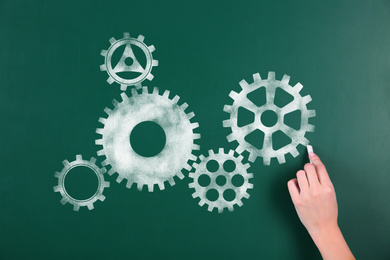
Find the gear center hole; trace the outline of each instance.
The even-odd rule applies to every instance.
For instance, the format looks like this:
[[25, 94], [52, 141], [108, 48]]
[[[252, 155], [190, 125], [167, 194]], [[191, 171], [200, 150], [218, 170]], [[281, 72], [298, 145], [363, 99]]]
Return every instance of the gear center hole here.
[[144, 121], [135, 126], [130, 135], [130, 144], [134, 151], [141, 156], [146, 157], [152, 157], [157, 155], [164, 149], [166, 142], [166, 137], [165, 133], [163, 129], [160, 125], [155, 122], [149, 121]]
[[64, 181], [64, 187], [67, 193], [73, 198], [77, 200], [85, 200], [90, 198], [97, 192], [99, 181], [94, 171], [88, 167], [75, 167], [70, 170], [66, 175]]
[[128, 58], [125, 58], [124, 62], [126, 66], [131, 66], [134, 62], [133, 58], [130, 57], [126, 57]]
[[260, 119], [263, 125], [267, 127], [273, 127], [278, 121], [278, 115], [272, 110], [266, 110], [261, 114], [261, 118]]

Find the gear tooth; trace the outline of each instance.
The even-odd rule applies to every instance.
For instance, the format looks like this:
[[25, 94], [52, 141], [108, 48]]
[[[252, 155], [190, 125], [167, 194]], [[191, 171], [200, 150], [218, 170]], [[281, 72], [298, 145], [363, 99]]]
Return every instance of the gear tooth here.
[[244, 169], [247, 170], [250, 168], [250, 164], [246, 163], [247, 164], [243, 164]]
[[236, 153], [241, 154], [243, 153], [245, 149], [240, 145], [235, 149]]
[[62, 205], [65, 205], [67, 202], [68, 201], [64, 198], [63, 197], [60, 201]]
[[247, 188], [248, 189], [253, 189], [253, 184], [252, 183], [248, 183]]
[[101, 128], [97, 128], [96, 131], [97, 134], [103, 135], [103, 129]]
[[180, 107], [184, 110], [188, 107], [188, 104], [187, 103], [183, 103]]
[[113, 37], [112, 36], [109, 40], [110, 44], [112, 44], [116, 42], [116, 39]]
[[185, 176], [184, 175], [181, 171], [177, 173], [177, 175], [180, 180], [184, 179]]
[[248, 160], [253, 163], [254, 161], [255, 163], [255, 161], [257, 157], [257, 156], [252, 153], [249, 155], [249, 156]]
[[73, 210], [75, 211], [79, 211], [80, 207], [78, 204], [74, 204], [76, 205], [73, 205]]
[[136, 89], [138, 90], [142, 88], [142, 87], [141, 83], [136, 83], [135, 86]]
[[244, 79], [240, 81], [239, 84], [242, 89], [246, 89], [249, 85]]
[[103, 167], [99, 169], [99, 171], [102, 175], [107, 172], [106, 168], [104, 167]]
[[95, 145], [103, 145], [103, 139], [98, 139], [96, 140], [95, 141]]
[[154, 190], [154, 184], [148, 184], [147, 187], [148, 185], [148, 190], [149, 192], [153, 192]]
[[169, 90], [165, 90], [162, 96], [169, 99], [170, 90], [169, 92]]
[[254, 75], [253, 73], [253, 79], [255, 83], [257, 83], [261, 81], [261, 78], [259, 73], [255, 73]]
[[286, 162], [285, 157], [282, 153], [281, 155], [279, 155], [278, 154], [277, 159], [279, 163], [280, 164], [284, 164]]
[[[158, 182], [158, 186], [160, 190], [164, 190], [165, 189], [164, 182]], [[172, 183], [171, 185], [173, 186]]]
[[145, 85], [143, 88], [142, 86], [142, 93], [145, 94], [149, 94], [148, 89]]
[[104, 57], [107, 55], [107, 50], [103, 50], [105, 49], [101, 50], [100, 55]]
[[249, 179], [253, 178], [253, 173], [247, 173], [247, 178]]
[[174, 186], [175, 184], [175, 182], [173, 178], [169, 178], [168, 181], [171, 186]]
[[196, 187], [195, 183], [189, 183], [189, 188], [195, 188]]
[[247, 193], [244, 193], [243, 196], [243, 197], [247, 199], [251, 196]]
[[275, 72], [271, 71], [268, 73], [268, 79], [266, 80], [270, 81], [274, 81], [275, 79]]
[[54, 186], [53, 189], [54, 192], [60, 192], [61, 188], [60, 186]]
[[120, 87], [121, 92], [122, 91], [126, 91], [128, 86], [125, 84], [121, 84]]
[[131, 92], [132, 96], [137, 96], [138, 94], [137, 90], [133, 88], [132, 87]]
[[150, 52], [151, 53], [152, 53], [156, 50], [155, 49], [154, 45], [151, 45], [147, 47]]
[[300, 92], [303, 87], [303, 85], [302, 84], [298, 82], [298, 83], [293, 87], [295, 92], [298, 93]]
[[106, 198], [102, 193], [101, 195], [97, 197], [97, 199], [103, 202]]
[[130, 189], [133, 184], [133, 181], [129, 180], [127, 180], [126, 184], [126, 188]]
[[241, 162], [243, 161], [244, 157], [241, 155], [240, 154], [237, 158], [238, 161]]
[[120, 95], [122, 99], [122, 101], [124, 101], [128, 99], [128, 97], [125, 92], [122, 92]]
[[96, 158], [92, 157], [91, 157], [90, 161], [89, 159], [90, 163], [95, 164], [96, 162]]
[[107, 82], [111, 85], [114, 81], [115, 80], [111, 77], [108, 77]]
[[315, 126], [310, 124], [306, 125], [306, 131], [309, 132], [314, 132], [315, 128]]
[[97, 154], [98, 156], [102, 156], [106, 154], [105, 153], [104, 149], [102, 149], [98, 151]]
[[214, 208], [215, 207], [211, 204], [209, 204], [208, 207], [208, 211], [212, 212]]
[[104, 166], [110, 165], [109, 164], [108, 159], [105, 159], [104, 162], [103, 160], [101, 164]]
[[158, 66], [159, 63], [158, 60], [152, 60], [152, 67]]
[[215, 155], [214, 150], [210, 149], [211, 150], [208, 150], [209, 157], [212, 156], [214, 156]]
[[[104, 110], [104, 112], [108, 115], [110, 115], [112, 112], [112, 110], [106, 107]], [[111, 102], [114, 104], [114, 100], [117, 101], [115, 99]]]
[[232, 157], [234, 156], [234, 151], [233, 150], [229, 150], [228, 155]]
[[196, 161], [197, 157], [195, 155], [191, 154], [188, 159], [189, 160]]
[[196, 121], [195, 123], [191, 123], [191, 126], [192, 130], [193, 130], [199, 127], [199, 125]]
[[219, 214], [223, 213], [223, 209], [225, 208], [220, 207], [222, 208], [218, 208], [218, 213], [221, 213]]
[[108, 173], [110, 176], [114, 174], [116, 171], [115, 172], [114, 168], [111, 168], [108, 172]]
[[[198, 204], [200, 204], [198, 205], [202, 207], [205, 203], [204, 201], [200, 200]], [[194, 194], [193, 193], [193, 195], [194, 195]], [[196, 195], [195, 194], [195, 196], [196, 196]]]
[[234, 208], [233, 204], [229, 204], [228, 207], [228, 209], [231, 213], [234, 209]]
[[305, 104], [305, 105], [312, 101], [312, 99], [310, 95], [306, 95], [308, 96], [304, 96], [302, 99], [303, 104]]
[[232, 113], [232, 106], [230, 105], [224, 105], [223, 110], [223, 111], [228, 113]]
[[294, 147], [290, 152], [290, 153], [294, 158], [298, 156], [299, 155], [299, 151]]
[[123, 38], [128, 39], [130, 38], [130, 36], [129, 32], [124, 32], [123, 34]]
[[56, 171], [54, 175], [57, 179], [58, 178], [61, 176], [61, 173], [57, 171]]
[[316, 115], [316, 111], [314, 110], [309, 110], [308, 109], [307, 114], [309, 118], [317, 116]]
[[188, 119], [189, 119], [189, 120], [195, 116], [196, 115], [192, 112], [186, 114]]
[[202, 154], [203, 155], [199, 155], [199, 159], [202, 161], [204, 161], [206, 159], [204, 155]]
[[197, 133], [193, 133], [193, 139], [196, 140], [201, 138], [201, 134]]
[[223, 123], [223, 127], [231, 127], [232, 125], [232, 123], [230, 119], [226, 119], [228, 120], [225, 120], [221, 123]]
[[104, 118], [100, 117], [98, 121], [103, 124], [105, 124], [107, 120], [108, 119]]
[[123, 179], [123, 177], [119, 175], [118, 176], [116, 180], [117, 183], [121, 183]]
[[244, 204], [243, 203], [241, 200], [238, 200], [236, 204], [240, 207]]
[[[263, 157], [263, 161], [264, 165], [270, 165], [271, 159], [270, 157]], [[251, 161], [249, 158], [249, 161], [253, 162], [255, 161]]]
[[[115, 98], [114, 100], [113, 98], [112, 103], [114, 106], [115, 107], [117, 107], [119, 103]], [[112, 112], [110, 109], [110, 114]]]
[[69, 161], [67, 160], [63, 160], [62, 164], [66, 167], [69, 163]]
[[188, 163], [184, 165], [183, 168], [188, 171], [192, 170], [191, 169], [191, 167]]
[[283, 84], [288, 85], [290, 80], [290, 76], [288, 75], [284, 75], [281, 81]]
[[218, 153], [221, 154], [225, 154], [224, 150], [225, 149], [221, 147], [220, 149], [219, 147]]
[[87, 204], [87, 206], [89, 210], [93, 210], [94, 208], [93, 204]]
[[143, 35], [139, 35], [137, 38], [138, 41], [143, 42], [145, 38]]
[[232, 90], [229, 94], [229, 98], [230, 96], [233, 100], [237, 99], [239, 94], [237, 92], [233, 91]]
[[231, 142], [235, 140], [234, 134], [232, 133], [228, 135], [227, 138], [228, 142]]
[[104, 188], [109, 188], [110, 186], [110, 182], [105, 181], [104, 184]]
[[107, 65], [103, 64], [101, 65], [100, 66], [100, 70], [102, 71], [106, 71], [106, 66]]
[[155, 95], [159, 95], [159, 88], [158, 87], [154, 87], [153, 90], [153, 94]]
[[178, 103], [178, 102], [180, 98], [178, 95], [175, 95], [173, 99], [172, 98], [172, 102], [177, 103]]
[[82, 155], [78, 154], [77, 156], [76, 154], [76, 161], [82, 161], [83, 160]]
[[307, 146], [309, 144], [309, 140], [307, 138], [303, 137], [300, 143], [305, 146]]
[[200, 145], [196, 144], [193, 144], [192, 146], [192, 150], [200, 150]]

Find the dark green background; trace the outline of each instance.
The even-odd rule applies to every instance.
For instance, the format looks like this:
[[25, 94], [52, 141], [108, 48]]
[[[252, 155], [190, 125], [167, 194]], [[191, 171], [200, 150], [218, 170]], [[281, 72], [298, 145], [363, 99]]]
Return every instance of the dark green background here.
[[299, 147], [300, 157], [287, 156], [287, 162], [280, 166], [275, 159], [268, 168], [258, 159], [252, 166], [254, 189], [249, 192], [251, 197], [232, 213], [211, 213], [197, 205], [188, 186], [188, 177], [163, 191], [148, 192], [125, 188], [125, 183], [117, 184], [114, 176], [107, 177], [112, 186], [104, 192], [107, 201], [95, 203], [95, 209], [89, 212], [85, 207], [74, 213], [70, 204], [62, 206], [60, 194], [52, 192], [57, 180], [53, 173], [62, 169], [62, 159], [74, 160], [76, 154], [82, 154], [85, 158], [96, 157], [95, 129], [101, 126], [97, 121], [113, 98], [119, 99], [119, 85], [106, 83], [107, 74], [98, 70], [103, 61], [100, 51], [109, 47], [109, 37], [120, 39], [125, 31], [133, 36], [144, 35], [146, 44], [155, 46], [154, 58], [161, 63], [153, 69], [154, 80], [144, 84], [170, 90], [189, 104], [200, 125], [202, 154], [213, 148], [236, 148], [226, 141], [227, 129], [222, 128], [222, 121], [228, 117], [221, 108], [232, 101], [227, 94], [232, 90], [239, 91], [239, 80], [252, 81], [252, 74], [258, 72], [266, 78], [268, 71], [275, 71], [277, 80], [285, 74], [291, 75], [291, 84], [303, 83], [302, 94], [310, 94], [314, 100], [308, 107], [317, 111], [317, 117], [311, 120], [317, 130], [307, 136], [326, 165], [336, 188], [339, 206], [339, 223], [347, 241], [358, 259], [390, 259], [390, 197], [388, 187], [390, 183], [389, 160], [390, 128], [390, 0], [348, 1], [52, 1], [21, 1], [1, 0], [0, 5], [0, 94], [1, 118], [0, 243], [0, 259], [167, 259], [320, 259], [320, 255], [299, 220], [289, 197], [286, 183], [307, 160], [304, 146]]

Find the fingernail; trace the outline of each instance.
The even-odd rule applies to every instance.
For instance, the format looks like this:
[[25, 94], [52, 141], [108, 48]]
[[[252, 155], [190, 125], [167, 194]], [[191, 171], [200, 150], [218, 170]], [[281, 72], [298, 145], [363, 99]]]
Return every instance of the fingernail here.
[[309, 155], [309, 157], [314, 157], [316, 155], [312, 152], [310, 152]]

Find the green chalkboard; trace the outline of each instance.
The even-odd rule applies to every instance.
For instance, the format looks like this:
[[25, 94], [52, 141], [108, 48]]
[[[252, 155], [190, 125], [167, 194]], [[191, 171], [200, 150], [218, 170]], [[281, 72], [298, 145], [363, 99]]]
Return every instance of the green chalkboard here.
[[[112, 1], [21, 1], [1, 0], [0, 5], [0, 105], [1, 135], [0, 216], [0, 259], [293, 259], [321, 259], [320, 255], [297, 216], [287, 190], [287, 182], [308, 161], [305, 146], [298, 144], [296, 158], [289, 153], [282, 159], [270, 158], [269, 165], [260, 156], [253, 162], [248, 161], [250, 153], [244, 150], [242, 164], [251, 168], [242, 171], [254, 174], [247, 183], [253, 184], [253, 189], [246, 189], [250, 197], [241, 199], [244, 205], [218, 213], [217, 207], [209, 213], [207, 204], [199, 207], [200, 198], [193, 198], [194, 188], [190, 188], [194, 171], [175, 172], [176, 159], [186, 154], [184, 147], [190, 146], [194, 158], [201, 166], [200, 155], [208, 156], [210, 148], [217, 152], [222, 147], [225, 153], [238, 147], [238, 141], [226, 140], [232, 130], [221, 123], [229, 118], [226, 106], [233, 106], [232, 92], [241, 93], [240, 82], [254, 83], [257, 72], [264, 81], [274, 72], [276, 81], [286, 80], [288, 75], [290, 85], [302, 84], [301, 97], [310, 95], [312, 101], [307, 104], [307, 110], [315, 110], [316, 116], [309, 118], [309, 124], [315, 126], [314, 132], [307, 131], [305, 136], [326, 165], [336, 189], [339, 206], [339, 224], [350, 247], [357, 259], [390, 259], [388, 244], [390, 240], [390, 208], [388, 159], [390, 150], [390, 2], [386, 0], [356, 1]], [[138, 116], [156, 114], [122, 141], [135, 147], [146, 158], [158, 157], [172, 139], [176, 141], [177, 155], [158, 161], [159, 169], [171, 167], [175, 174], [162, 179], [164, 189], [157, 185], [137, 187], [136, 181], [129, 190], [125, 179], [118, 184], [118, 173], [102, 173], [102, 162], [108, 172], [113, 167], [102, 156], [99, 131], [103, 126], [99, 118], [108, 118], [107, 109], [116, 110], [112, 100], [122, 101], [121, 86], [115, 80], [109, 85], [106, 55], [113, 43], [126, 37], [143, 41], [153, 56], [144, 55], [142, 47], [133, 46], [138, 68], [134, 59], [121, 61], [136, 70], [119, 75], [130, 78], [141, 75], [136, 69], [151, 64], [141, 83], [151, 93], [156, 85], [160, 98], [167, 89], [169, 99], [180, 98], [165, 115], [159, 115], [156, 107], [143, 108]], [[71, 203], [61, 204], [62, 194], [54, 191], [61, 171], [75, 160], [77, 155], [88, 161], [93, 157], [95, 167], [75, 167], [64, 181], [68, 193], [82, 201], [94, 195], [99, 186], [93, 210], [83, 205], [75, 212]], [[169, 129], [179, 129], [179, 121], [172, 120], [169, 111], [178, 110], [183, 103], [189, 104], [183, 115], [196, 115], [188, 121], [200, 125], [191, 132], [202, 136], [189, 143], [178, 131], [172, 136]], [[261, 120], [258, 114], [244, 113], [240, 120]], [[130, 125], [131, 118], [117, 120], [117, 128]], [[135, 87], [128, 82], [126, 95], [132, 98]], [[156, 164], [143, 163], [137, 172], [153, 168]], [[276, 115], [271, 113], [262, 119], [272, 125]], [[290, 118], [291, 124], [299, 123], [303, 116], [298, 114]], [[274, 145], [283, 145], [285, 138], [274, 136]], [[121, 55], [113, 53], [112, 67], [121, 60]], [[260, 92], [252, 96], [255, 101], [265, 97]], [[251, 137], [255, 143], [261, 138], [261, 132]], [[275, 97], [280, 103], [289, 99]], [[117, 47], [125, 50], [126, 44]]]

